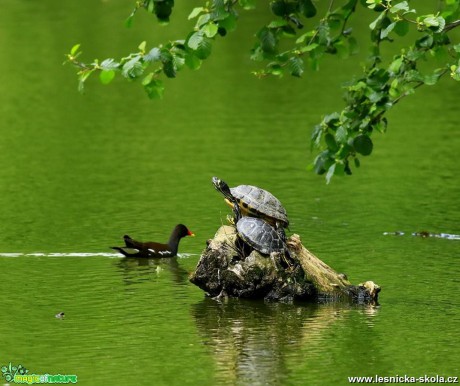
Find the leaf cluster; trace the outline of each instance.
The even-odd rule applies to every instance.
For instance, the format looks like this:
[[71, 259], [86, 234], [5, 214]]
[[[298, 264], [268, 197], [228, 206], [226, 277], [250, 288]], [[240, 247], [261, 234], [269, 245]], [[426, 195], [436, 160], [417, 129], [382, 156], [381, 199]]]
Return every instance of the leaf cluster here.
[[[448, 74], [456, 81], [460, 81], [460, 44], [451, 39], [448, 32], [460, 25], [460, 0], [440, 0], [438, 9], [431, 14], [419, 14], [407, 1], [389, 0], [329, 0], [327, 9], [320, 13], [313, 0], [272, 0], [267, 3], [273, 19], [258, 29], [255, 35], [256, 39], [251, 54], [251, 59], [265, 65], [255, 73], [258, 77], [291, 75], [300, 78], [308, 67], [317, 71], [324, 55], [332, 55], [342, 59], [357, 53], [359, 46], [349, 22], [356, 15], [358, 7], [375, 16], [369, 27], [369, 43], [371, 50], [361, 76], [344, 86], [344, 96], [345, 106], [342, 111], [327, 114], [313, 130], [311, 144], [319, 153], [310, 168], [319, 174], [325, 174], [328, 183], [334, 175], [351, 174], [354, 167], [359, 167], [361, 157], [371, 155], [374, 145], [372, 135], [376, 132], [385, 133], [388, 122], [384, 114], [397, 103], [423, 85], [436, 85], [440, 78]], [[147, 49], [146, 41], [140, 44], [137, 51], [117, 60], [112, 58], [87, 64], [79, 61], [80, 45], [75, 45], [67, 56], [67, 60], [78, 68], [79, 88], [81, 92], [89, 77], [97, 72], [102, 84], [109, 84], [118, 74], [129, 80], [139, 79], [148, 96], [153, 99], [162, 97], [164, 90], [162, 77], [175, 78], [180, 70], [186, 68], [197, 70], [212, 53], [212, 48], [218, 38], [226, 36], [236, 28], [240, 12], [255, 8], [256, 0], [209, 0], [203, 6], [192, 9], [188, 18], [195, 21], [195, 26], [185, 38]], [[129, 27], [137, 10], [142, 9], [155, 15], [161, 25], [168, 22], [174, 6], [174, 0], [145, 0], [137, 2], [126, 23]], [[416, 36], [415, 40], [390, 59], [384, 57], [381, 47], [403, 37], [412, 31]], [[434, 59], [443, 63], [441, 67], [422, 71], [420, 63], [428, 63]]]
[[[385, 133], [388, 122], [384, 114], [403, 98], [414, 93], [417, 88], [423, 85], [435, 85], [441, 77], [450, 72], [453, 79], [458, 80], [458, 65], [460, 58], [457, 45], [453, 44], [447, 34], [450, 19], [458, 17], [458, 1], [455, 7], [446, 7], [442, 13], [417, 16], [416, 10], [410, 8], [408, 2], [404, 1], [394, 4], [390, 1], [376, 0], [367, 0], [365, 5], [379, 14], [369, 26], [372, 52], [368, 59], [369, 62], [361, 77], [345, 85], [344, 99], [346, 104], [345, 108], [340, 112], [329, 114], [314, 129], [312, 135], [312, 146], [321, 150], [311, 167], [317, 174], [325, 174], [328, 183], [333, 175], [352, 174], [352, 167], [360, 167], [360, 157], [371, 155], [374, 145], [371, 137], [374, 132]], [[395, 37], [406, 35], [413, 25], [420, 35], [413, 44], [403, 49], [386, 64], [382, 58], [381, 47], [384, 42], [392, 42]], [[420, 63], [429, 61], [433, 58], [443, 58], [446, 64], [427, 72], [420, 71]]]

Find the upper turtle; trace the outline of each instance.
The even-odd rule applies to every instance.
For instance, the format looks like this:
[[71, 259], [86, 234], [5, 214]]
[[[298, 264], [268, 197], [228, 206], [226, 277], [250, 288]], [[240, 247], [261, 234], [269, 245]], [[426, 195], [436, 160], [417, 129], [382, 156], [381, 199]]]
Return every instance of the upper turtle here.
[[213, 176], [212, 181], [216, 189], [222, 193], [226, 199], [225, 201], [232, 207], [234, 202], [236, 201], [241, 210], [243, 215], [262, 218], [277, 228], [281, 227], [283, 228], [288, 227], [289, 223], [286, 212], [280, 201], [271, 193], [263, 189], [249, 185], [241, 185], [231, 188], [223, 181]]

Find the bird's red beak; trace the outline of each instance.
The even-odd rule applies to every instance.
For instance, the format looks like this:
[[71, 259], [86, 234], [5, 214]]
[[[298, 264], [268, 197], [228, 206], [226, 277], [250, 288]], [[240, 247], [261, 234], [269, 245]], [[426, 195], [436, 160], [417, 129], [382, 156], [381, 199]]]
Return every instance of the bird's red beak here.
[[195, 236], [194, 232], [193, 234], [189, 229], [187, 235], [193, 237]]

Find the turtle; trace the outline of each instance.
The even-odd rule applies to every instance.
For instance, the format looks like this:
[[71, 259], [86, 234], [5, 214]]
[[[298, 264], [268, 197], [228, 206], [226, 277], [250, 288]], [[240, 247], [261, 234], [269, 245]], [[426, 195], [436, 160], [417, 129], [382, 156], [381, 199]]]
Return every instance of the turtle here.
[[263, 189], [249, 185], [241, 185], [231, 188], [223, 181], [216, 177], [212, 177], [212, 181], [216, 189], [224, 195], [226, 203], [233, 207], [235, 203], [239, 206], [243, 215], [248, 216], [261, 218], [277, 229], [281, 230], [280, 234], [284, 234], [283, 228], [289, 227], [289, 222], [286, 211], [280, 201], [271, 193]]
[[269, 255], [273, 252], [280, 252], [284, 256], [289, 253], [286, 247], [284, 231], [281, 233], [266, 221], [264, 219], [257, 217], [242, 216], [241, 210], [237, 202], [236, 198], [232, 198], [234, 205], [232, 205], [234, 216], [234, 222], [239, 237], [252, 248], [260, 252], [260, 253]]
[[238, 234], [243, 241], [251, 247], [263, 254], [270, 254], [273, 252], [283, 252], [285, 249], [285, 244], [283, 239], [277, 230], [261, 218], [251, 217], [242, 217], [236, 222], [236, 227]]

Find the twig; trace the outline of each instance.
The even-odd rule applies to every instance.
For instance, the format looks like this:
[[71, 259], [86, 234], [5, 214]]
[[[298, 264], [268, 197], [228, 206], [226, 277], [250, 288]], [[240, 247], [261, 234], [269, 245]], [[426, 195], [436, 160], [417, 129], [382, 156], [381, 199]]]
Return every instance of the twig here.
[[445, 26], [443, 32], [447, 32], [455, 28], [460, 25], [460, 20], [456, 20], [456, 21], [450, 23]]

